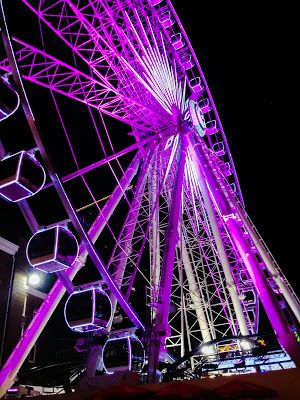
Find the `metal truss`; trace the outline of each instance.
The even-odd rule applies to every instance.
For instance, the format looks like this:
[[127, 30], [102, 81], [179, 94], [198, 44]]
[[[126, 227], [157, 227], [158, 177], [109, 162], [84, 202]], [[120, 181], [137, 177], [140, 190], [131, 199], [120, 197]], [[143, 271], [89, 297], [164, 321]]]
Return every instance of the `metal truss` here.
[[[70, 55], [67, 62], [61, 60], [55, 55], [57, 47], [50, 41], [46, 41], [42, 38], [43, 44], [48, 50], [48, 54], [24, 42], [17, 39], [16, 54], [24, 78], [94, 107], [107, 114], [139, 128], [141, 132], [156, 130], [172, 130], [177, 123], [181, 107], [176, 112], [172, 104], [179, 104], [184, 82], [186, 82], [187, 97], [192, 95], [205, 104], [204, 112], [206, 121], [215, 123], [215, 127], [206, 138], [210, 148], [221, 143], [223, 149], [217, 156], [227, 165], [228, 179], [242, 201], [242, 196], [228, 144], [212, 97], [194, 51], [170, 1], [165, 0], [152, 6], [150, 1], [117, 1], [83, 0], [75, 3], [69, 0], [51, 0], [34, 2], [25, 0], [23, 1], [54, 34], [55, 42], [59, 38], [64, 46], [69, 48]], [[194, 95], [191, 82], [197, 79], [201, 80], [201, 90]], [[7, 61], [2, 61], [0, 68], [8, 70]], [[70, 65], [70, 59], [76, 60], [76, 68]], [[180, 46], [174, 44], [174, 39], [178, 38]]]

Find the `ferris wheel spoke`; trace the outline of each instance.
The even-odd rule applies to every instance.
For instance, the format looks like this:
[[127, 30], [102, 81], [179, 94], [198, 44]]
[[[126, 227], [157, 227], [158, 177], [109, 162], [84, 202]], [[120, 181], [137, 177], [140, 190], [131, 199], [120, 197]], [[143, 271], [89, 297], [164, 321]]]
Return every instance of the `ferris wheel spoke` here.
[[[103, 85], [96, 79], [79, 71], [71, 66], [24, 42], [14, 37], [14, 40], [20, 49], [16, 51], [17, 60], [20, 66], [20, 71], [24, 79], [49, 89], [94, 108], [114, 118], [118, 119], [144, 131], [151, 128], [140, 121], [141, 107], [136, 105], [131, 99], [124, 99]], [[9, 61], [5, 59], [0, 62], [0, 69], [10, 72]]]
[[[127, 109], [127, 113], [133, 113], [135, 117], [139, 116], [146, 124], [151, 122], [151, 114], [156, 114], [156, 118], [161, 119], [161, 124], [166, 124], [164, 113], [157, 104], [157, 100], [153, 101], [151, 97], [143, 98], [145, 91], [140, 88], [134, 70], [124, 59], [123, 55], [117, 53], [99, 32], [99, 26], [97, 30], [86, 18], [85, 14], [70, 1], [66, 0], [59, 2], [55, 1], [52, 7], [47, 3], [46, 11], [39, 7], [35, 9], [31, 6], [30, 7], [72, 50], [72, 51], [80, 56], [94, 73], [96, 78], [123, 103], [123, 109]], [[155, 95], [150, 86], [148, 86], [148, 91]], [[123, 84], [128, 81], [128, 85]], [[152, 120], [155, 120], [152, 115]], [[109, 99], [107, 103], [109, 106]]]

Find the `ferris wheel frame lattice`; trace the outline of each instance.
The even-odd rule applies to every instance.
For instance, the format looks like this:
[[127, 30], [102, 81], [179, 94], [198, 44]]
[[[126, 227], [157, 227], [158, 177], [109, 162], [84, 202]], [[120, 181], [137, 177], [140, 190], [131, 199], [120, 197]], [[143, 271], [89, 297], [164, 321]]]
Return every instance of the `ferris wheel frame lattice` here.
[[[300, 350], [295, 338], [300, 319], [299, 300], [245, 211], [242, 195], [227, 140], [211, 94], [196, 56], [170, 0], [79, 0], [49, 0], [45, 1], [19, 0], [36, 19], [41, 43], [40, 48], [10, 34], [1, 1], [1, 29], [7, 57], [0, 61], [0, 69], [7, 74], [11, 74], [40, 157], [49, 180], [39, 192], [54, 187], [66, 212], [71, 229], [80, 243], [76, 259], [69, 264], [56, 241], [54, 258], [48, 257], [48, 266], [42, 266], [44, 271], [56, 273], [58, 278], [38, 311], [0, 372], [0, 384], [4, 394], [14, 381], [22, 364], [66, 291], [75, 298], [77, 292], [92, 293], [94, 307], [97, 291], [111, 308], [112, 319], [106, 315], [102, 326], [97, 326], [95, 310], [89, 314], [89, 322], [83, 327], [78, 319], [72, 324], [81, 332], [92, 329], [115, 340], [119, 337], [129, 346], [144, 343], [146, 359], [130, 365], [146, 366], [147, 383], [157, 381], [161, 364], [178, 364], [180, 359], [191, 373], [202, 363], [201, 349], [209, 345], [209, 357], [242, 350], [246, 340], [258, 337], [259, 301], [266, 312], [288, 365], [300, 363]], [[67, 149], [66, 157], [73, 162], [62, 165], [38, 126], [30, 101], [30, 90], [35, 86], [42, 87], [49, 95], [58, 115], [61, 136], [53, 139], [56, 148]], [[76, 137], [68, 129], [62, 97], [88, 111], [89, 123], [85, 138], [92, 136], [102, 157], [84, 163], [81, 155], [86, 149], [76, 146]], [[75, 286], [72, 281], [77, 273], [82, 270], [88, 259], [99, 273], [99, 288]], [[97, 173], [106, 167], [114, 187], [106, 195], [104, 206], [98, 199], [106, 194], [96, 186]], [[20, 205], [34, 236], [39, 234], [40, 227], [28, 203], [22, 199]], [[117, 121], [128, 130], [122, 139], [110, 130], [109, 121]], [[92, 210], [95, 219], [85, 228], [82, 217], [87, 208]], [[121, 314], [130, 324], [122, 332], [113, 316]], [[56, 231], [63, 231], [67, 241], [73, 236], [59, 228], [59, 221], [53, 221]], [[101, 243], [107, 242], [109, 254], [101, 257]], [[79, 191], [85, 204], [76, 207]], [[67, 50], [58, 57], [58, 43]], [[50, 35], [58, 40], [54, 46]], [[54, 168], [53, 157], [59, 166]], [[113, 222], [114, 215], [121, 218]]]

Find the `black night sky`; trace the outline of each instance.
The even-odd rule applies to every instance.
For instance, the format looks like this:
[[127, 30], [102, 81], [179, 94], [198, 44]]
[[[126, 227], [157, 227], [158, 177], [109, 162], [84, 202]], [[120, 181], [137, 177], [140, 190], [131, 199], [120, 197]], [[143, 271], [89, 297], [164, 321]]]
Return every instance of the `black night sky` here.
[[299, 223], [297, 207], [299, 203], [296, 192], [297, 180], [297, 159], [298, 147], [296, 143], [299, 128], [295, 119], [293, 101], [296, 101], [300, 78], [296, 74], [296, 57], [295, 52], [296, 40], [292, 9], [280, 7], [273, 2], [252, 2], [242, 3], [220, 2], [221, 6], [215, 2], [196, 2], [200, 11], [195, 11], [195, 2], [176, 0], [172, 3], [190, 40], [205, 75], [221, 119], [235, 165], [244, 199], [247, 212], [283, 271], [299, 295], [300, 285], [297, 278], [296, 265], [296, 230], [293, 224]]

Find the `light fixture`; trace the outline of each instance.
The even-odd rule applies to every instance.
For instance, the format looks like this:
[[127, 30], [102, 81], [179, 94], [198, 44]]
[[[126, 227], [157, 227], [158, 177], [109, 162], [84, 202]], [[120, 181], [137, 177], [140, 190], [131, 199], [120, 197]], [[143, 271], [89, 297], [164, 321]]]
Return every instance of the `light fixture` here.
[[214, 346], [210, 345], [202, 345], [200, 349], [201, 354], [206, 355], [211, 355], [215, 354]]
[[240, 345], [243, 350], [248, 351], [252, 350], [253, 346], [253, 345], [252, 341], [245, 339], [244, 339], [240, 341]]
[[27, 284], [32, 287], [36, 287], [40, 285], [41, 284], [43, 279], [41, 274], [33, 271], [34, 272], [30, 272], [27, 277]]

